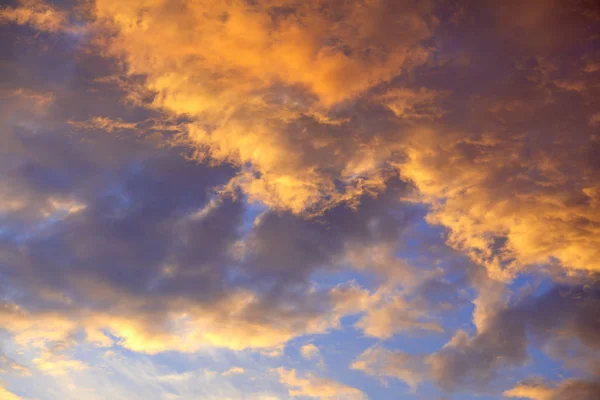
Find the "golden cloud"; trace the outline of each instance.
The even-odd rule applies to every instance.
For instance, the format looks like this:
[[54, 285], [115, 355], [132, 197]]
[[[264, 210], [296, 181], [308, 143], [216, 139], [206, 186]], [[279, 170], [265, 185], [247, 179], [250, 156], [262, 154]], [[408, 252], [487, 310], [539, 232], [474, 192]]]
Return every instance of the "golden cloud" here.
[[[152, 105], [179, 115], [191, 116], [193, 121], [182, 139], [198, 149], [198, 157], [250, 166], [252, 170], [235, 181], [250, 197], [275, 208], [290, 209], [297, 213], [353, 199], [373, 186], [382, 188], [380, 162], [390, 150], [364, 148], [352, 155], [340, 153], [338, 148], [343, 138], [315, 132], [309, 135], [302, 126], [304, 120], [312, 120], [315, 129], [320, 125], [341, 129], [344, 121], [329, 117], [324, 112], [334, 104], [345, 101], [423, 61], [428, 53], [421, 42], [430, 36], [434, 21], [429, 16], [426, 3], [376, 1], [358, 2], [299, 2], [261, 1], [251, 4], [245, 1], [221, 2], [184, 2], [179, 9], [164, 1], [122, 3], [103, 0], [96, 2], [97, 23], [110, 27], [114, 35], [108, 41], [108, 53], [126, 62], [128, 74], [145, 76], [145, 88], [156, 94]], [[342, 179], [348, 180], [355, 193], [350, 190], [344, 195], [335, 190], [335, 177], [325, 172], [332, 167]], [[334, 154], [341, 159], [331, 158], [327, 166], [310, 154]], [[356, 175], [361, 175], [367, 179], [357, 180]]]
[[66, 27], [68, 15], [65, 11], [60, 11], [40, 0], [19, 0], [20, 6], [15, 8], [7, 7], [0, 9], [0, 23], [14, 23], [22, 25], [30, 25], [34, 28], [43, 31], [56, 32], [61, 30]]
[[4, 388], [5, 387], [0, 386], [0, 398], [2, 398], [4, 400], [22, 400], [22, 398], [18, 396]]
[[568, 379], [553, 387], [538, 381], [523, 382], [511, 389], [504, 392], [503, 394], [505, 397], [526, 399], [533, 400], [557, 400], [561, 399], [570, 400], [580, 399], [585, 400], [591, 400], [596, 398], [600, 393], [600, 383], [594, 381], [590, 381], [573, 379]]
[[[50, 178], [10, 161], [10, 180], [0, 191], [0, 213], [56, 220], [65, 215], [65, 236], [76, 236], [78, 224], [88, 240], [65, 239], [65, 258], [56, 257], [57, 273], [78, 284], [38, 289], [31, 298], [49, 303], [46, 309], [27, 308], [9, 303], [0, 309], [0, 322], [17, 344], [35, 349], [34, 365], [43, 373], [59, 375], [86, 367], [67, 355], [73, 336], [80, 333], [95, 346], [119, 345], [134, 351], [153, 354], [164, 351], [194, 352], [209, 346], [281, 355], [284, 344], [296, 337], [336, 329], [345, 315], [360, 315], [355, 327], [370, 336], [384, 340], [410, 330], [444, 331], [420, 300], [417, 286], [436, 274], [420, 272], [397, 259], [397, 231], [375, 243], [381, 216], [368, 221], [356, 239], [339, 239], [329, 247], [306, 239], [314, 233], [309, 228], [297, 235], [278, 227], [266, 238], [235, 231], [244, 211], [205, 226], [227, 196], [261, 203], [269, 208], [254, 224], [279, 210], [282, 223], [318, 223], [336, 206], [355, 208], [380, 195], [399, 178], [414, 190], [409, 200], [427, 206], [427, 222], [445, 227], [448, 245], [485, 267], [465, 273], [478, 294], [473, 315], [474, 335], [459, 329], [445, 347], [432, 355], [415, 356], [374, 347], [361, 354], [351, 367], [375, 376], [400, 378], [413, 388], [428, 377], [450, 391], [469, 380], [487, 384], [501, 367], [521, 364], [526, 358], [526, 332], [543, 337], [549, 326], [536, 318], [541, 308], [509, 307], [505, 284], [522, 272], [541, 269], [587, 280], [600, 270], [600, 202], [597, 61], [591, 56], [561, 62], [564, 50], [586, 52], [597, 13], [587, 11], [585, 2], [535, 1], [527, 5], [511, 0], [491, 7], [492, 30], [476, 21], [481, 9], [466, 10], [458, 4], [447, 16], [431, 3], [403, 0], [325, 1], [266, 0], [244, 1], [97, 0], [88, 4], [84, 30], [94, 36], [76, 51], [96, 53], [125, 71], [94, 80], [118, 87], [124, 100], [146, 108], [140, 121], [110, 116], [82, 116], [43, 128], [133, 133], [169, 131], [156, 139], [163, 146], [187, 146], [199, 162], [232, 166], [216, 197], [188, 217], [174, 219], [170, 211], [156, 219], [158, 248], [163, 243], [163, 228], [176, 219], [175, 228], [214, 230], [229, 225], [222, 243], [235, 257], [209, 257], [208, 286], [217, 287], [208, 302], [194, 297], [201, 280], [189, 282], [192, 290], [181, 289], [184, 278], [205, 268], [192, 265], [186, 270], [170, 261], [156, 266], [157, 278], [145, 259], [132, 257], [135, 268], [166, 284], [154, 292], [129, 271], [131, 282], [104, 266], [97, 244], [137, 223], [134, 219], [122, 225], [91, 212], [118, 206], [97, 204], [96, 187], [81, 189], [90, 200], [89, 204], [70, 193], [69, 176], [56, 178], [61, 190], [35, 191]], [[34, 158], [22, 132], [45, 132], [36, 116], [63, 115], [54, 105], [54, 93], [29, 89], [1, 92], [2, 117], [15, 131], [0, 137], [0, 147], [19, 149], [25, 162]], [[286, 291], [297, 283], [307, 284], [311, 272], [325, 264], [374, 271], [390, 279], [373, 293], [350, 283], [329, 290], [301, 289], [302, 302]], [[49, 33], [81, 31], [70, 24], [75, 16], [40, 1], [24, 0], [17, 6], [0, 9], [0, 23], [25, 25]], [[276, 370], [291, 397], [365, 398], [360, 390], [309, 374], [301, 378], [294, 370]], [[271, 278], [284, 269], [301, 271], [288, 282], [284, 276], [275, 302], [256, 286], [228, 287], [229, 261], [253, 278]], [[522, 384], [504, 394], [546, 400], [562, 396], [564, 385]], [[1, 253], [27, 265], [13, 279], [37, 289], [48, 282], [29, 280], [35, 254], [8, 246]], [[561, 313], [563, 334], [591, 342], [591, 330], [571, 308]], [[73, 254], [102, 278], [92, 284], [61, 266]], [[138, 193], [140, 199], [171, 189], [171, 180], [188, 180], [173, 173], [166, 178], [169, 184]], [[110, 257], [128, 260], [117, 239], [105, 245]], [[189, 241], [185, 232], [166, 244], [170, 258], [176, 258], [180, 242]], [[305, 345], [300, 352], [307, 360], [319, 358], [317, 346]], [[507, 50], [505, 43], [533, 30], [533, 34]], [[124, 235], [124, 248], [144, 236], [132, 229], [135, 238]], [[89, 221], [111, 226], [102, 237]], [[287, 236], [280, 250], [273, 250], [274, 236]], [[194, 180], [182, 189], [170, 197], [185, 197]], [[52, 159], [38, 169], [53, 169], [58, 163]], [[507, 325], [527, 314], [529, 322]], [[327, 254], [309, 259], [314, 248]], [[76, 152], [77, 146], [65, 146], [64, 154]], [[508, 326], [501, 341], [495, 333]], [[251, 252], [260, 255], [250, 267]], [[464, 41], [466, 26], [472, 40]], [[181, 258], [198, 256], [193, 250]], [[340, 229], [355, 229], [351, 222]]]
[[[346, 315], [362, 312], [361, 305], [356, 303], [356, 295], [368, 296], [367, 292], [355, 287], [340, 286], [332, 290], [328, 295], [333, 308], [305, 315], [301, 313], [295, 314], [288, 311], [285, 304], [277, 305], [275, 309], [262, 311], [281, 314], [258, 318], [254, 316], [264, 305], [256, 294], [248, 291], [238, 291], [220, 301], [203, 306], [189, 301], [177, 300], [168, 305], [170, 310], [165, 314], [141, 313], [134, 310], [139, 307], [146, 307], [146, 300], [133, 297], [120, 291], [120, 307], [109, 312], [79, 309], [72, 313], [64, 312], [30, 312], [14, 304], [5, 304], [0, 313], [0, 323], [11, 333], [16, 344], [40, 349], [42, 354], [35, 362], [40, 369], [60, 374], [69, 368], [84, 368], [81, 363], [47, 353], [48, 346], [54, 343], [63, 343], [79, 332], [84, 332], [88, 342], [101, 347], [115, 344], [113, 337], [117, 338], [119, 345], [134, 351], [152, 354], [167, 351], [194, 352], [208, 346], [223, 347], [235, 350], [252, 349], [271, 350], [300, 335], [324, 333], [339, 326], [340, 319]], [[116, 292], [110, 288], [100, 288], [89, 285], [88, 290], [96, 290], [92, 297]]]
[[[427, 221], [447, 226], [450, 230], [449, 244], [468, 253], [475, 261], [488, 267], [493, 277], [500, 280], [509, 279], [529, 265], [550, 263], [554, 257], [568, 270], [600, 271], [600, 215], [597, 198], [600, 188], [590, 176], [583, 175], [569, 176], [565, 164], [571, 160], [540, 153], [534, 164], [520, 157], [525, 145], [524, 138], [507, 138], [491, 134], [482, 136], [475, 140], [458, 135], [441, 136], [432, 132], [421, 132], [406, 150], [410, 160], [400, 166], [401, 175], [415, 184], [432, 208]], [[471, 158], [465, 156], [465, 148], [471, 148], [475, 156]]]
[[290, 396], [295, 397], [301, 396], [326, 400], [344, 399], [347, 400], [363, 400], [367, 398], [363, 392], [357, 389], [329, 379], [315, 376], [311, 374], [307, 374], [303, 377], [299, 377], [295, 369], [279, 368], [275, 370], [279, 376], [280, 382], [288, 388], [288, 392]]
[[320, 357], [320, 353], [318, 347], [313, 344], [309, 344], [302, 346], [300, 350], [301, 354], [305, 359], [309, 360], [313, 359], [318, 358]]
[[245, 369], [240, 367], [233, 367], [228, 370], [222, 373], [223, 376], [227, 376], [239, 374], [243, 374], [245, 373]]

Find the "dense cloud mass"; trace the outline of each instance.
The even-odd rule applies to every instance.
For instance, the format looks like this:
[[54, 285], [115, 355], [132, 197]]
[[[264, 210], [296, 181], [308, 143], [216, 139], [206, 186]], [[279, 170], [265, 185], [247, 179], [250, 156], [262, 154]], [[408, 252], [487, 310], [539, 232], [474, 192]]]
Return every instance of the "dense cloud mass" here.
[[[0, 8], [0, 354], [0, 399], [151, 398], [345, 399], [452, 398], [596, 399], [599, 395], [600, 310], [600, 7], [592, 0], [473, 1], [415, 0], [177, 0], [17, 0]], [[199, 367], [190, 360], [210, 355]]]

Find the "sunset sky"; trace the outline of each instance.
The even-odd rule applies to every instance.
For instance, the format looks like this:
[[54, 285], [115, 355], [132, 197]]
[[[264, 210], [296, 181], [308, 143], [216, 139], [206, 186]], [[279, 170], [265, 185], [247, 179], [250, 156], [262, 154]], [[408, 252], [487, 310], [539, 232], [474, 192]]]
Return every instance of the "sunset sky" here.
[[592, 0], [19, 0], [0, 5], [0, 400], [473, 400], [477, 399], [600, 400], [600, 2]]

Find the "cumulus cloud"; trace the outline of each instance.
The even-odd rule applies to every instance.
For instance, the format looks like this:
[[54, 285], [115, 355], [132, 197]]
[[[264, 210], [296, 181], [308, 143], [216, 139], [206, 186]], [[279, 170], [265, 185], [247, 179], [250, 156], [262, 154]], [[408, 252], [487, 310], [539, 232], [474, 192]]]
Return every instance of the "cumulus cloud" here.
[[[365, 90], [374, 88], [407, 70], [429, 71], [433, 67], [425, 61], [432, 48], [425, 43], [439, 30], [448, 29], [448, 38], [438, 37], [439, 49], [457, 33], [455, 24], [482, 10], [457, 7], [451, 21], [432, 17], [433, 5], [379, 1], [305, 5], [263, 1], [251, 4], [241, 1], [226, 5], [186, 4], [177, 9], [159, 1], [141, 5], [130, 1], [126, 7], [117, 7], [109, 1], [98, 1], [92, 6], [96, 24], [114, 35], [106, 40], [109, 54], [124, 61], [129, 75], [144, 76], [143, 85], [155, 95], [151, 106], [192, 119], [179, 139], [195, 148], [197, 158], [246, 166], [230, 184], [242, 188], [251, 199], [296, 213], [317, 213], [340, 202], [354, 202], [364, 194], [381, 192], [395, 167], [404, 178], [413, 182], [433, 207], [429, 221], [450, 227], [449, 243], [488, 266], [499, 279], [508, 279], [529, 265], [557, 260], [568, 269], [595, 270], [597, 226], [594, 176], [597, 172], [583, 148], [596, 146], [589, 128], [572, 125], [580, 144], [561, 148], [561, 157], [552, 157], [564, 132], [548, 115], [571, 96], [562, 92], [567, 82], [576, 82], [587, 91], [577, 91], [581, 107], [561, 108], [577, 120], [593, 110], [597, 85], [587, 85], [585, 69], [559, 70], [552, 48], [531, 43], [529, 59], [502, 47], [507, 56], [507, 72], [492, 70], [488, 79], [509, 83], [479, 91], [472, 83], [456, 91], [447, 85], [429, 89], [420, 72], [413, 79], [420, 88], [393, 88], [375, 97], [364, 96]], [[546, 19], [536, 19], [533, 13], [510, 2], [492, 9], [499, 28], [483, 38], [494, 43], [528, 26], [549, 33]], [[596, 21], [591, 5], [543, 4], [542, 9], [575, 36], [585, 37], [589, 30], [576, 28], [582, 20]], [[531, 150], [529, 144], [537, 134], [530, 120], [556, 140], [539, 139], [540, 146]], [[456, 117], [467, 112], [478, 125], [475, 130]], [[478, 41], [467, 45], [470, 57], [480, 57]], [[461, 67], [468, 72], [484, 66], [470, 63]], [[125, 126], [102, 120], [107, 130]], [[336, 108], [331, 105], [351, 98], [353, 103]], [[577, 169], [566, 165], [573, 160], [580, 160]], [[545, 235], [546, 226], [552, 226], [553, 236]], [[384, 112], [390, 109], [397, 119]], [[399, 35], [383, 34], [391, 30]]]
[[[342, 316], [362, 310], [350, 303], [344, 287], [314, 292], [287, 290], [285, 282], [294, 278], [289, 264], [289, 253], [269, 254], [268, 248], [259, 244], [278, 237], [283, 238], [282, 249], [298, 253], [297, 270], [304, 283], [306, 273], [333, 258], [328, 252], [343, 252], [343, 238], [337, 238], [315, 259], [301, 253], [303, 244], [294, 242], [293, 228], [286, 237], [286, 228], [275, 214], [257, 224], [247, 238], [248, 249], [241, 265], [232, 248], [244, 238], [240, 230], [244, 211], [243, 202], [220, 196], [213, 188], [226, 181], [232, 174], [231, 169], [202, 167], [182, 156], [178, 150], [163, 149], [147, 138], [122, 138], [113, 144], [101, 133], [107, 126], [89, 125], [89, 142], [79, 142], [75, 147], [61, 131], [66, 127], [42, 113], [30, 117], [36, 127], [20, 127], [15, 115], [6, 114], [9, 129], [5, 137], [13, 161], [5, 178], [13, 189], [8, 195], [19, 195], [25, 205], [2, 216], [12, 234], [1, 237], [5, 294], [10, 292], [7, 281], [24, 289], [18, 303], [7, 301], [2, 314], [3, 321], [18, 343], [25, 345], [39, 344], [40, 349], [83, 332], [90, 342], [106, 347], [114, 342], [106, 334], [117, 336], [120, 344], [132, 350], [153, 353], [168, 350], [193, 351], [205, 345], [223, 346], [235, 349], [254, 348], [274, 348], [302, 333], [320, 333], [337, 326]], [[51, 361], [43, 355], [38, 358], [38, 366], [76, 367], [76, 360]], [[253, 271], [265, 271], [261, 279], [272, 276], [272, 285], [280, 285], [279, 292], [265, 290]], [[34, 142], [25, 150], [21, 143], [34, 137], [37, 131], [45, 131], [47, 143]], [[308, 234], [313, 228], [295, 220], [299, 235]], [[17, 116], [27, 109], [11, 100]], [[193, 189], [187, 185], [195, 181], [204, 182]], [[227, 277], [236, 270], [239, 280]], [[46, 104], [54, 110], [59, 104]]]
[[[460, 330], [440, 349], [432, 354], [407, 354], [403, 352], [378, 347], [367, 350], [357, 358], [352, 367], [371, 375], [383, 377], [393, 377], [404, 381], [413, 388], [420, 382], [426, 379], [431, 379], [445, 391], [490, 389], [499, 372], [508, 368], [521, 366], [529, 359], [528, 348], [531, 340], [541, 346], [569, 348], [567, 343], [576, 343], [584, 347], [592, 359], [598, 356], [600, 342], [598, 322], [597, 318], [590, 317], [598, 306], [599, 297], [596, 288], [569, 287], [565, 286], [553, 288], [540, 297], [531, 297], [516, 305], [499, 310], [489, 319], [483, 328], [471, 337], [467, 332]], [[584, 363], [579, 365], [575, 364], [570, 365], [586, 374], [597, 374], [592, 364]], [[564, 363], [569, 364], [568, 354], [555, 351], [550, 353], [561, 358]], [[584, 361], [585, 357], [580, 356], [579, 361]], [[515, 389], [514, 393], [525, 393]]]
[[436, 322], [430, 320], [429, 310], [419, 307], [404, 300], [400, 294], [392, 295], [383, 295], [378, 293], [374, 296], [388, 297], [388, 300], [384, 300], [379, 304], [374, 302], [365, 315], [357, 322], [356, 326], [364, 331], [365, 334], [379, 338], [387, 339], [399, 332], [406, 331], [428, 331], [443, 332], [443, 328]]
[[[456, 24], [483, 10], [457, 7], [453, 21], [432, 17], [433, 4], [385, 1], [328, 3], [235, 2], [220, 6], [193, 3], [176, 8], [159, 1], [141, 6], [131, 1], [127, 7], [117, 7], [109, 1], [98, 1], [95, 6], [96, 22], [110, 26], [116, 37], [109, 45], [109, 53], [126, 62], [127, 74], [145, 76], [144, 86], [156, 94], [151, 106], [192, 118], [182, 139], [197, 150], [197, 157], [247, 166], [231, 183], [243, 189], [251, 199], [296, 213], [318, 213], [340, 202], [354, 202], [364, 194], [382, 191], [394, 169], [416, 185], [433, 208], [429, 221], [450, 227], [449, 243], [490, 268], [498, 279], [508, 279], [527, 266], [556, 259], [567, 269], [597, 270], [597, 220], [594, 206], [597, 168], [589, 165], [584, 146], [597, 147], [589, 129], [577, 124], [561, 129], [554, 123], [552, 110], [559, 107], [576, 122], [594, 109], [597, 85], [589, 85], [583, 72], [559, 70], [554, 54], [563, 48], [542, 45], [543, 40], [529, 42], [530, 60], [506, 48], [507, 70], [489, 70], [488, 80], [507, 82], [481, 90], [471, 82], [457, 90], [447, 84], [435, 89], [420, 75], [435, 68], [427, 58], [434, 47], [425, 43], [439, 31], [448, 30], [448, 37], [437, 37], [438, 50], [455, 36]], [[535, 13], [510, 2], [491, 9], [499, 27], [482, 37], [495, 45], [521, 29], [538, 29], [546, 34], [554, 30]], [[575, 37], [590, 37], [587, 28], [576, 28], [581, 21], [595, 21], [591, 5], [556, 5], [542, 4], [541, 9]], [[410, 84], [420, 86], [393, 88], [373, 97], [363, 94], [369, 89], [377, 90], [392, 78], [414, 69], [418, 72]], [[566, 87], [586, 87], [585, 93], [577, 89], [581, 107], [561, 107], [572, 95], [561, 92]], [[553, 157], [566, 129], [577, 132], [577, 145], [561, 146], [561, 157]], [[478, 41], [467, 45], [470, 57], [480, 57]], [[475, 129], [456, 117], [466, 114], [479, 123]], [[468, 63], [460, 73], [476, 72], [484, 66]], [[538, 136], [542, 125], [553, 140]], [[540, 145], [533, 149], [529, 144], [536, 136]], [[558, 18], [562, 8], [569, 17]], [[567, 166], [578, 159], [577, 168]], [[332, 106], [351, 99], [353, 103]], [[553, 235], [546, 234], [550, 225]]]
[[[239, 350], [249, 348], [275, 349], [300, 334], [323, 333], [339, 326], [342, 316], [364, 312], [371, 302], [369, 292], [353, 284], [339, 285], [331, 289], [314, 290], [306, 281], [314, 270], [328, 266], [339, 269], [348, 248], [394, 240], [400, 229], [397, 221], [384, 217], [389, 211], [379, 205], [396, 203], [396, 195], [405, 191], [403, 183], [376, 199], [367, 199], [357, 213], [341, 207], [323, 216], [320, 221], [306, 221], [290, 214], [265, 213], [244, 233], [242, 217], [246, 211], [242, 202], [212, 190], [233, 174], [228, 168], [206, 168], [184, 158], [176, 149], [165, 149], [144, 138], [119, 138], [114, 147], [103, 148], [105, 125], [90, 125], [89, 143], [81, 143], [67, 157], [59, 155], [66, 149], [74, 149], [65, 136], [46, 127], [54, 122], [43, 114], [35, 120], [52, 141], [50, 152], [34, 144], [28, 148], [34, 153], [12, 153], [17, 161], [8, 175], [32, 199], [28, 211], [11, 212], [5, 220], [15, 233], [2, 237], [1, 246], [8, 282], [24, 289], [18, 301], [7, 301], [2, 313], [3, 323], [19, 345], [39, 347], [38, 368], [57, 374], [82, 366], [81, 362], [46, 353], [45, 348], [83, 333], [88, 342], [104, 347], [117, 343], [131, 350], [153, 354], [171, 349], [190, 353], [208, 345]], [[16, 127], [11, 132], [15, 145], [34, 132]], [[108, 165], [99, 153], [104, 151], [113, 159]], [[195, 181], [204, 183], [191, 188], [187, 184]], [[108, 181], [98, 175], [99, 171], [109, 176]], [[40, 188], [41, 181], [51, 179]], [[403, 220], [412, 219], [410, 212]]]
[[[597, 45], [600, 14], [592, 1], [507, 1], [487, 6], [476, 2], [391, 0], [331, 1], [260, 0], [204, 1], [89, 1], [73, 4], [23, 0], [0, 10], [2, 84], [0, 88], [0, 325], [15, 345], [31, 349], [31, 370], [55, 376], [83, 373], [90, 367], [75, 351], [81, 343], [151, 354], [169, 351], [192, 353], [211, 347], [278, 356], [294, 338], [342, 330], [381, 342], [361, 352], [350, 367], [373, 376], [403, 380], [414, 392], [429, 379], [446, 392], [487, 390], [496, 394], [548, 399], [596, 390], [594, 361], [598, 354], [597, 278], [600, 243], [600, 143], [597, 132], [600, 93]], [[511, 389], [496, 385], [499, 377], [528, 363], [530, 346], [536, 346], [579, 376], [558, 384], [525, 381]], [[276, 373], [292, 397], [367, 398], [360, 389], [283, 366]], [[414, 353], [391, 348], [394, 336], [415, 333], [447, 338], [445, 347]], [[546, 293], [513, 293], [520, 278], [553, 280]], [[322, 361], [328, 353], [311, 344], [299, 348], [302, 358]], [[17, 362], [0, 354], [0, 368], [11, 373], [26, 373]]]
[[[198, 157], [251, 166], [253, 170], [236, 181], [254, 199], [299, 213], [352, 199], [373, 187], [382, 187], [378, 154], [386, 158], [384, 149], [375, 150], [370, 154], [344, 153], [334, 150], [344, 144], [343, 131], [351, 129], [349, 114], [335, 117], [323, 113], [329, 106], [349, 99], [423, 61], [429, 52], [422, 42], [430, 36], [436, 20], [429, 17], [429, 3], [377, 1], [373, 2], [311, 3], [259, 1], [252, 4], [242, 1], [225, 4], [186, 3], [180, 10], [160, 1], [145, 4], [140, 15], [141, 4], [130, 2], [126, 8], [107, 1], [98, 1], [95, 12], [99, 22], [107, 24], [116, 32], [117, 38], [110, 43], [109, 52], [127, 63], [127, 73], [146, 76], [145, 86], [155, 94], [152, 106], [193, 117], [185, 140], [198, 149]], [[348, 190], [338, 194], [335, 179], [348, 181]], [[320, 165], [331, 150], [344, 159], [329, 159], [329, 165]], [[302, 133], [307, 128], [316, 133], [309, 135]], [[339, 176], [329, 176], [330, 169]], [[171, 18], [163, 19], [166, 12]]]
[[404, 381], [413, 391], [417, 388], [418, 384], [426, 379], [426, 369], [421, 356], [408, 354], [398, 351], [390, 351], [380, 347], [373, 347], [365, 351], [352, 363], [351, 368], [362, 371], [367, 374], [382, 378], [389, 377]]
[[315, 398], [324, 400], [335, 399], [362, 400], [368, 398], [365, 394], [359, 390], [336, 381], [321, 377], [317, 377], [311, 374], [307, 374], [302, 377], [298, 375], [295, 369], [290, 369], [278, 368], [276, 371], [282, 384], [288, 388], [288, 392], [291, 397], [302, 397]]
[[59, 10], [44, 2], [39, 0], [19, 0], [19, 7], [3, 7], [0, 11], [0, 23], [14, 23], [22, 25], [30, 25], [34, 28], [42, 31], [55, 32], [64, 29], [67, 23], [68, 16], [67, 12]]
[[310, 360], [317, 358], [320, 358], [320, 352], [318, 347], [313, 344], [306, 344], [308, 345], [303, 345], [300, 350], [300, 351], [302, 355], [305, 359]]
[[564, 400], [574, 399], [591, 400], [597, 398], [600, 394], [600, 386], [599, 382], [571, 379], [560, 383], [558, 386], [554, 387], [549, 386], [541, 382], [522, 382], [515, 387], [503, 393], [505, 397], [514, 398], [518, 398], [534, 400], [551, 400], [566, 399]]

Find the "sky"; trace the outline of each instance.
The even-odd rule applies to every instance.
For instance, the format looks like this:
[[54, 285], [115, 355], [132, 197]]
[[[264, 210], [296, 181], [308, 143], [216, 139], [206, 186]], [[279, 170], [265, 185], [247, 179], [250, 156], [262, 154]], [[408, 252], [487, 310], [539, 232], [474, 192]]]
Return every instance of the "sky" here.
[[600, 399], [600, 6], [596, 0], [13, 0], [0, 5], [0, 400], [473, 400], [478, 399], [593, 400]]

